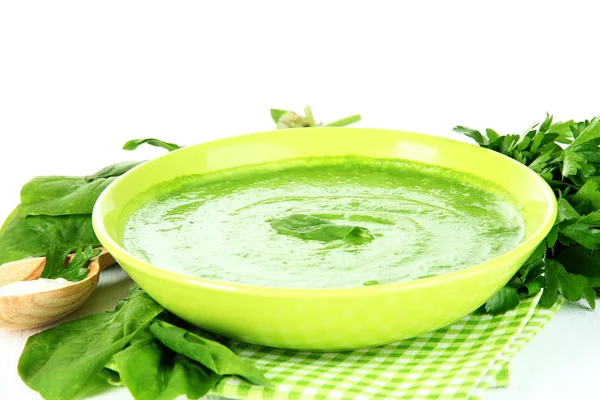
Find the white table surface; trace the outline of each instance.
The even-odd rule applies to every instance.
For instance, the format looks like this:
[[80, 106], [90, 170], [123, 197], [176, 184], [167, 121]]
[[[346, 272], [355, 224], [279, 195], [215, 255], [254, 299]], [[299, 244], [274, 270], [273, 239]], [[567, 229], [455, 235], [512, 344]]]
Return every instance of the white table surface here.
[[[559, 119], [586, 119], [600, 113], [598, 97], [600, 86], [594, 54], [597, 47], [597, 6], [592, 2], [502, 2], [495, 5], [474, 1], [400, 3], [388, 1], [373, 2], [333, 1], [171, 2], [59, 1], [1, 2], [0, 12], [0, 220], [18, 204], [20, 187], [33, 176], [50, 174], [87, 175], [115, 161], [152, 158], [163, 152], [149, 147], [130, 154], [119, 149], [128, 138], [155, 137], [186, 145], [238, 134], [271, 129], [269, 107], [300, 109], [309, 103], [318, 118], [326, 121], [358, 112], [364, 116], [360, 126], [402, 129], [459, 138], [450, 129], [457, 124], [519, 133], [549, 111]], [[600, 314], [579, 305], [566, 305], [539, 335], [514, 360], [510, 388], [490, 391], [485, 399], [524, 399], [544, 395], [579, 397], [597, 392], [597, 361], [600, 356]], [[20, 382], [15, 366], [29, 332], [0, 331], [0, 399], [33, 399], [40, 398]], [[130, 282], [121, 269], [115, 268], [103, 272], [98, 290], [71, 318], [112, 308]], [[130, 398], [125, 390], [115, 390], [99, 396], [108, 399]]]

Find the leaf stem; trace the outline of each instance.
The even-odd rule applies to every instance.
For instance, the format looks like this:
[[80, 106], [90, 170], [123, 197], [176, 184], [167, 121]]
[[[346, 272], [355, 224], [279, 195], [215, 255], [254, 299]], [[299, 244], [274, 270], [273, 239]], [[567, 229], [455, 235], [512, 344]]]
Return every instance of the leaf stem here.
[[306, 115], [306, 117], [310, 127], [314, 127], [317, 125], [315, 120], [311, 109], [310, 106], [307, 106], [303, 108]]
[[348, 117], [343, 118], [327, 124], [324, 126], [337, 127], [346, 126], [359, 121], [361, 120], [361, 116], [360, 114], [356, 114]]

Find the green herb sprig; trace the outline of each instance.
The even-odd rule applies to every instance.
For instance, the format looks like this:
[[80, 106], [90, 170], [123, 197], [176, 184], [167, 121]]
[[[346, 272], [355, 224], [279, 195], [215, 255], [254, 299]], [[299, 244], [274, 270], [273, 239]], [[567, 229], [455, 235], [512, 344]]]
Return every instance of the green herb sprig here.
[[600, 118], [576, 122], [572, 120], [555, 124], [551, 115], [547, 114], [543, 122], [530, 128], [523, 135], [515, 134], [501, 135], [489, 127], [484, 133], [464, 126], [456, 126], [453, 130], [474, 139], [478, 145], [508, 156], [526, 165], [548, 182], [558, 200], [558, 214], [555, 224], [546, 238], [508, 284], [484, 305], [486, 313], [499, 314], [516, 307], [521, 299], [533, 296], [543, 290], [540, 302], [542, 306], [549, 307], [555, 303], [558, 292], [569, 301], [586, 300], [591, 308], [595, 310], [595, 301], [600, 280]]
[[53, 246], [46, 251], [46, 260], [44, 268], [40, 277], [50, 279], [62, 278], [72, 282], [77, 282], [86, 278], [89, 271], [87, 267], [91, 259], [98, 256], [102, 251], [98, 249], [93, 249], [91, 245], [84, 249], [78, 248], [70, 261], [66, 261], [70, 252], [68, 248], [63, 247]]

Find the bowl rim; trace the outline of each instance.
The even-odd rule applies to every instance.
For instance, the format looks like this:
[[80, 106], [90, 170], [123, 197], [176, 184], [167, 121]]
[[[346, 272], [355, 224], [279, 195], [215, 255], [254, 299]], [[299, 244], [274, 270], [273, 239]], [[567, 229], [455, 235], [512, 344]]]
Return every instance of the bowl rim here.
[[[377, 295], [405, 290], [413, 290], [427, 286], [438, 285], [445, 281], [460, 279], [482, 270], [492, 269], [497, 265], [520, 257], [535, 250], [550, 231], [555, 222], [558, 208], [556, 198], [552, 190], [545, 180], [527, 166], [505, 155], [475, 144], [436, 135], [391, 129], [359, 127], [316, 127], [312, 128], [293, 128], [282, 130], [270, 130], [236, 135], [186, 146], [140, 164], [118, 177], [101, 193], [94, 206], [92, 214], [92, 223], [95, 233], [102, 244], [117, 261], [121, 260], [127, 265], [124, 270], [131, 268], [143, 274], [149, 274], [158, 279], [186, 284], [209, 290], [227, 291], [256, 296], [310, 298], [338, 298]], [[225, 144], [244, 138], [277, 133], [282, 134], [304, 131], [307, 129], [349, 130], [399, 134], [410, 137], [426, 137], [441, 142], [451, 142], [453, 146], [463, 146], [471, 151], [487, 152], [491, 157], [496, 157], [514, 165], [537, 182], [547, 208], [544, 220], [533, 234], [513, 249], [485, 262], [455, 271], [413, 280], [375, 285], [337, 288], [301, 288], [274, 286], [262, 286], [243, 284], [234, 282], [214, 280], [175, 272], [158, 267], [133, 255], [113, 239], [104, 226], [102, 208], [103, 203], [107, 201], [115, 187], [135, 171], [142, 169], [155, 160], [171, 156], [176, 153], [211, 144]]]

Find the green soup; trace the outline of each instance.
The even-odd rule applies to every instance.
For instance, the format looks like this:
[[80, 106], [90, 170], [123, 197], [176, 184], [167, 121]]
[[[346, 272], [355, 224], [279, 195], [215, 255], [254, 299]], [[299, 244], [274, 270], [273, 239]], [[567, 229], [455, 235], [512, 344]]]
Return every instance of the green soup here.
[[451, 272], [487, 261], [518, 246], [524, 238], [525, 230], [523, 215], [514, 199], [489, 183], [449, 170], [396, 160], [384, 160], [355, 157], [338, 157], [295, 160], [240, 168], [216, 173], [183, 177], [156, 187], [136, 198], [123, 212], [123, 243], [128, 251], [158, 267], [189, 275], [215, 280], [262, 286], [308, 288], [338, 288], [398, 282]]

